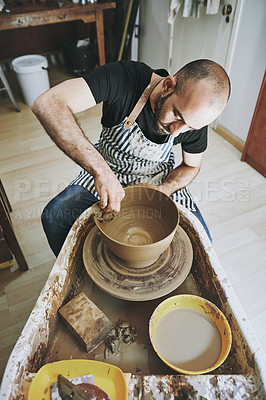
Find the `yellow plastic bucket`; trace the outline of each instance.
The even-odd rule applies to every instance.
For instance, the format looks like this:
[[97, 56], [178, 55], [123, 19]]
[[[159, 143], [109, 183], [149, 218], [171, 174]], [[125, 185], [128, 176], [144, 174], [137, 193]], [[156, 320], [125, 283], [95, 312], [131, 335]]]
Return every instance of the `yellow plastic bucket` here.
[[[195, 375], [207, 373], [219, 367], [226, 359], [230, 351], [232, 340], [231, 330], [228, 322], [226, 318], [219, 308], [209, 301], [201, 297], [193, 295], [178, 295], [169, 298], [160, 303], [154, 311], [150, 319], [149, 326], [149, 333], [151, 342], [154, 349], [160, 358], [170, 367], [176, 371], [188, 375]], [[199, 311], [198, 316], [201, 313], [210, 318], [219, 332], [221, 341], [221, 345], [218, 357], [214, 363], [207, 368], [192, 370], [179, 367], [177, 362], [173, 363], [166, 359], [164, 357], [160, 352], [156, 344], [155, 335], [156, 329], [159, 322], [166, 314], [173, 310], [182, 308]], [[163, 332], [160, 340], [166, 343], [169, 341], [169, 333], [166, 328], [159, 332]], [[186, 345], [186, 336], [183, 340], [177, 340], [174, 344], [174, 346], [182, 346]], [[196, 329], [193, 335], [197, 336], [198, 334]], [[187, 332], [192, 336], [194, 332]]]

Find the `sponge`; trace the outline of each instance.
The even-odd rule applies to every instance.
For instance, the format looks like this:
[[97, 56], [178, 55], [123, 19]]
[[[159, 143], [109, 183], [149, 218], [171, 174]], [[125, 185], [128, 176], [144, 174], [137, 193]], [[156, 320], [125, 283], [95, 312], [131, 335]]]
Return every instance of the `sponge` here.
[[81, 293], [71, 300], [65, 305], [59, 309], [59, 313], [61, 316], [63, 321], [79, 342], [80, 342], [87, 352], [89, 352], [96, 348], [109, 334], [112, 329], [112, 323], [107, 317], [84, 293]]

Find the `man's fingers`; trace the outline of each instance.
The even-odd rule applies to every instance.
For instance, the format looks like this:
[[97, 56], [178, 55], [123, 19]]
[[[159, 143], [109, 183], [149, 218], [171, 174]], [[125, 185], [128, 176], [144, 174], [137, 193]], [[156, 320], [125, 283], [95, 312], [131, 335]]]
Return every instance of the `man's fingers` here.
[[107, 209], [108, 212], [119, 212], [120, 210], [121, 202], [125, 194], [124, 190], [123, 189], [117, 191], [114, 198], [112, 196], [112, 198], [110, 197]]
[[102, 209], [104, 209], [104, 212], [107, 213], [115, 213], [120, 211], [121, 200], [122, 200], [125, 194], [123, 189], [113, 194], [105, 195], [101, 194], [100, 198], [100, 202], [99, 204]]
[[99, 207], [106, 213], [120, 212], [120, 204], [125, 194], [124, 190], [119, 182], [116, 177], [114, 178], [112, 173], [108, 180], [108, 176], [99, 177], [95, 178], [95, 186], [100, 198]]
[[119, 212], [120, 210], [120, 200], [111, 200], [111, 198], [106, 195], [101, 195], [99, 205], [101, 209], [104, 209], [104, 212], [107, 213]]
[[101, 194], [100, 199], [100, 200], [99, 204], [100, 208], [105, 209], [103, 208], [107, 207], [108, 203], [108, 198], [107, 194]]
[[107, 208], [106, 211], [109, 212], [119, 212], [120, 210], [120, 201], [113, 201], [109, 203]]

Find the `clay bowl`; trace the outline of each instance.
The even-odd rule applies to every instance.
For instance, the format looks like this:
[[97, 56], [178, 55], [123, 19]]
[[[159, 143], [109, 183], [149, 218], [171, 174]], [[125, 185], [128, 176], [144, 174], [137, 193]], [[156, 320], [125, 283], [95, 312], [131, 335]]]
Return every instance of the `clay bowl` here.
[[173, 200], [161, 192], [155, 189], [142, 186], [132, 186], [125, 188], [125, 196], [121, 203], [121, 208], [120, 212], [116, 214], [113, 220], [109, 222], [101, 222], [94, 217], [94, 220], [101, 233], [102, 237], [108, 248], [114, 255], [122, 259], [123, 263], [131, 265], [135, 267], [143, 267], [153, 264], [158, 258], [167, 248], [170, 244], [173, 238], [179, 223], [179, 212]]
[[209, 301], [201, 297], [193, 295], [176, 295], [165, 300], [157, 306], [150, 319], [149, 328], [149, 333], [151, 342], [154, 349], [160, 358], [175, 371], [188, 375], [195, 375], [207, 373], [217, 368], [224, 362], [228, 355], [231, 347], [232, 339], [231, 329], [227, 320], [219, 308]]

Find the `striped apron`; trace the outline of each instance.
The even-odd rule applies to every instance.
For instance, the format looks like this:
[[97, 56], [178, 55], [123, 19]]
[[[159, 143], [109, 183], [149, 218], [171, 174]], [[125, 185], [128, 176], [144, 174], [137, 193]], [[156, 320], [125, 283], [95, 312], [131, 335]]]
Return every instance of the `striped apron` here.
[[[159, 79], [147, 87], [131, 113], [129, 117], [127, 117], [118, 125], [111, 127], [103, 127], [99, 140], [94, 146], [101, 154], [112, 170], [123, 187], [134, 185], [141, 183], [149, 183], [157, 186], [161, 184], [175, 165], [174, 153], [172, 151], [174, 138], [170, 135], [167, 142], [162, 144], [155, 143], [146, 138], [135, 120], [147, 101], [151, 92], [159, 82]], [[93, 176], [89, 174], [86, 170], [82, 169], [77, 178], [72, 181], [69, 185], [79, 185], [87, 189], [99, 200], [101, 200], [95, 188]], [[175, 202], [179, 203], [191, 211], [195, 211], [194, 201], [187, 187], [185, 187], [172, 194], [171, 197]]]

